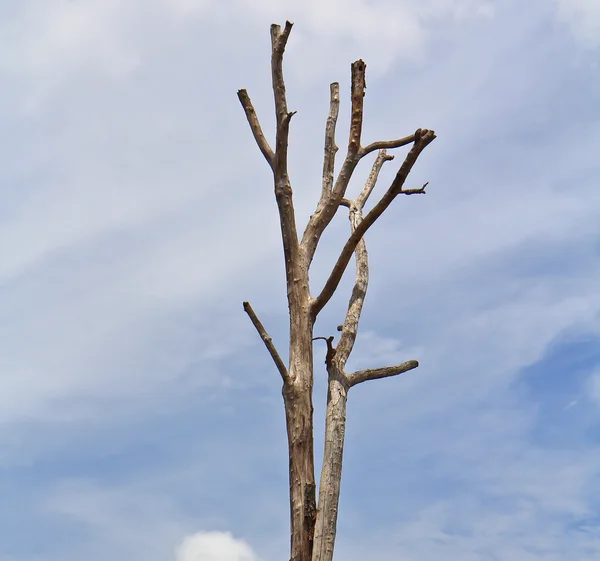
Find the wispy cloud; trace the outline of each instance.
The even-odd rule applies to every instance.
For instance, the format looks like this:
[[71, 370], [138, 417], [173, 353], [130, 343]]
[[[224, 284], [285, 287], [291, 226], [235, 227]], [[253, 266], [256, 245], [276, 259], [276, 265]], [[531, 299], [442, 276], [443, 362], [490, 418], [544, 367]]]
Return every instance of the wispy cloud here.
[[586, 47], [596, 47], [600, 46], [600, 6], [593, 0], [554, 0], [556, 4], [559, 18], [570, 26], [576, 38], [582, 42]]

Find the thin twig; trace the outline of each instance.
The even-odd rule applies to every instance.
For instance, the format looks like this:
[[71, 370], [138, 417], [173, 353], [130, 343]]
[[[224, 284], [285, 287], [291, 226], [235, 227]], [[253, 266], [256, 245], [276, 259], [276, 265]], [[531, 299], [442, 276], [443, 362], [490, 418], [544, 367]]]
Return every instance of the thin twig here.
[[312, 341], [318, 340], [322, 340], [326, 341], [327, 347], [327, 351], [326, 355], [325, 364], [329, 367], [331, 366], [331, 362], [336, 354], [336, 348], [333, 347], [334, 336], [327, 337], [319, 336], [313, 338]]
[[385, 149], [379, 151], [376, 159], [373, 164], [372, 168], [363, 188], [361, 192], [355, 201], [356, 207], [361, 209], [362, 211], [377, 182], [383, 164], [388, 161], [392, 161], [394, 159], [394, 155], [388, 155]]

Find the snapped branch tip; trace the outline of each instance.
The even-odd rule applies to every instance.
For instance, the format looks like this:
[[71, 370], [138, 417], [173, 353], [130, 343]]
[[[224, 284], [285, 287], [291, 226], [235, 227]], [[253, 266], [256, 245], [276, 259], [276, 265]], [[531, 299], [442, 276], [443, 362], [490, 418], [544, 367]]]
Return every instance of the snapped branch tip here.
[[325, 364], [329, 366], [332, 360], [336, 353], [336, 350], [333, 345], [334, 336], [325, 337], [323, 336], [313, 337], [312, 341], [313, 340], [322, 340], [326, 341], [327, 347], [327, 351], [326, 355]]
[[272, 358], [285, 383], [289, 380], [289, 373], [278, 352], [271, 338], [257, 316], [249, 302], [245, 301], [243, 303], [244, 311], [246, 312]]

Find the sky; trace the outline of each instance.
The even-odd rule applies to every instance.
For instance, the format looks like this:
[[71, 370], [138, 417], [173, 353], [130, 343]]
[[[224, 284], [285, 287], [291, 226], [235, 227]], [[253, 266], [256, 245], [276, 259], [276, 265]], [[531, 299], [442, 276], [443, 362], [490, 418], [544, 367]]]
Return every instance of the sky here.
[[[0, 147], [0, 561], [275, 561], [288, 558], [287, 454], [280, 377], [241, 306], [249, 299], [283, 356], [287, 351], [287, 312], [281, 243], [269, 169], [255, 145], [236, 96], [238, 88], [248, 89], [268, 138], [273, 138], [269, 24], [295, 22], [284, 62], [289, 108], [296, 111], [290, 135], [290, 170], [300, 231], [318, 200], [330, 81], [340, 81], [341, 102], [338, 138], [341, 159], [348, 126], [350, 62], [362, 57], [367, 63], [364, 142], [405, 136], [422, 126], [438, 133], [409, 176], [409, 187], [429, 182], [427, 196], [398, 198], [366, 236], [372, 277], [350, 370], [418, 359], [421, 367], [402, 376], [358, 385], [349, 394], [346, 450], [336, 549], [337, 560], [588, 561], [600, 558], [600, 68], [600, 4], [595, 0], [303, 0], [0, 0]], [[318, 292], [348, 234], [348, 219], [340, 214], [327, 230], [311, 271], [313, 294]], [[331, 336], [343, 318], [352, 281], [350, 273], [322, 314], [314, 335]], [[326, 381], [323, 346], [315, 348], [316, 457], [321, 458]], [[384, 167], [375, 196], [391, 182], [404, 151]], [[358, 168], [349, 194], [358, 192], [372, 162]]]

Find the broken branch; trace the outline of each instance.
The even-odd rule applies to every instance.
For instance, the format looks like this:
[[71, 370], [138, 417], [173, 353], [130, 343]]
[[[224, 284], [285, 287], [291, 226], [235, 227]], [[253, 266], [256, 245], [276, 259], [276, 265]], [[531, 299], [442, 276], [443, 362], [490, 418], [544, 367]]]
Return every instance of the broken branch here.
[[405, 190], [405, 189], [400, 190], [400, 194], [408, 195], [417, 194], [424, 194], [426, 193], [425, 189], [429, 183], [430, 182], [425, 182], [421, 188], [409, 189]]
[[237, 95], [244, 110], [254, 138], [260, 150], [272, 169], [274, 166], [274, 154], [263, 132], [255, 110], [246, 89], [239, 89]]
[[363, 120], [364, 99], [366, 86], [366, 80], [365, 76], [366, 70], [366, 65], [364, 61], [360, 59], [351, 64], [351, 78], [352, 82], [351, 91], [351, 103], [352, 103], [348, 153], [353, 155], [358, 154], [360, 149]]
[[[296, 112], [288, 112], [284, 79], [283, 74], [283, 58], [285, 49], [293, 24], [287, 20], [283, 32], [278, 24], [271, 25], [271, 42], [272, 46], [271, 63], [272, 84], [274, 96], [276, 119], [276, 129], [275, 152], [272, 158], [272, 167], [274, 178], [275, 194], [279, 212], [286, 269], [286, 279], [289, 284], [294, 277], [294, 272], [300, 265], [298, 253], [299, 246], [293, 202], [293, 195], [287, 168], [287, 157], [290, 119]], [[292, 298], [290, 305], [296, 305], [296, 301]]]
[[378, 179], [381, 168], [386, 161], [390, 161], [394, 159], [394, 155], [388, 155], [383, 148], [378, 154], [363, 188], [355, 202], [356, 207], [362, 210], [367, 200], [374, 188]]
[[283, 58], [285, 49], [293, 24], [287, 20], [283, 32], [280, 26], [276, 24], [271, 25], [271, 39], [272, 45], [271, 68], [276, 118], [275, 167], [274, 171], [275, 175], [276, 184], [287, 182], [287, 154], [289, 131], [289, 126], [291, 118], [295, 112], [288, 112], [286, 94], [286, 89], [283, 74]]
[[415, 135], [413, 134], [403, 138], [394, 140], [386, 141], [380, 141], [374, 142], [365, 147], [360, 149], [359, 154], [361, 158], [370, 153], [377, 150], [386, 149], [392, 149], [401, 147], [407, 145], [415, 141]]
[[272, 81], [273, 85], [276, 110], [278, 122], [287, 114], [285, 87], [282, 68], [284, 51], [293, 25], [290, 21], [286, 21], [285, 27], [283, 33], [279, 24], [272, 24], [270, 29], [271, 33], [272, 55], [271, 59]]
[[330, 107], [326, 125], [325, 138], [322, 193], [321, 198], [322, 200], [329, 196], [333, 185], [334, 177], [335, 156], [337, 152], [338, 148], [335, 142], [335, 133], [339, 111], [339, 83], [335, 82], [330, 85]]
[[348, 375], [348, 379], [350, 387], [366, 381], [395, 376], [416, 368], [420, 365], [417, 360], [410, 360], [398, 365], [373, 369], [367, 369], [358, 371]]
[[333, 347], [334, 336], [327, 337], [319, 336], [313, 338], [312, 341], [318, 340], [322, 340], [326, 341], [327, 347], [327, 351], [326, 355], [325, 364], [329, 367], [331, 366], [331, 362], [336, 353], [336, 348]]
[[[310, 218], [303, 235], [301, 243], [304, 248], [308, 265], [312, 260], [323, 232], [334, 216], [345, 193], [355, 168], [360, 160], [360, 145], [362, 132], [364, 99], [366, 84], [365, 74], [367, 65], [361, 59], [351, 64], [351, 78], [352, 82], [351, 91], [351, 120], [347, 153], [334, 185], [332, 176], [331, 181], [332, 185], [327, 192], [325, 191], [326, 179], [324, 165], [323, 191], [315, 212]], [[331, 174], [333, 174], [333, 158], [328, 163], [331, 167]]]
[[270, 354], [285, 383], [289, 381], [289, 374], [287, 369], [276, 349], [271, 338], [249, 303], [245, 301], [243, 305], [244, 310], [248, 315]]

